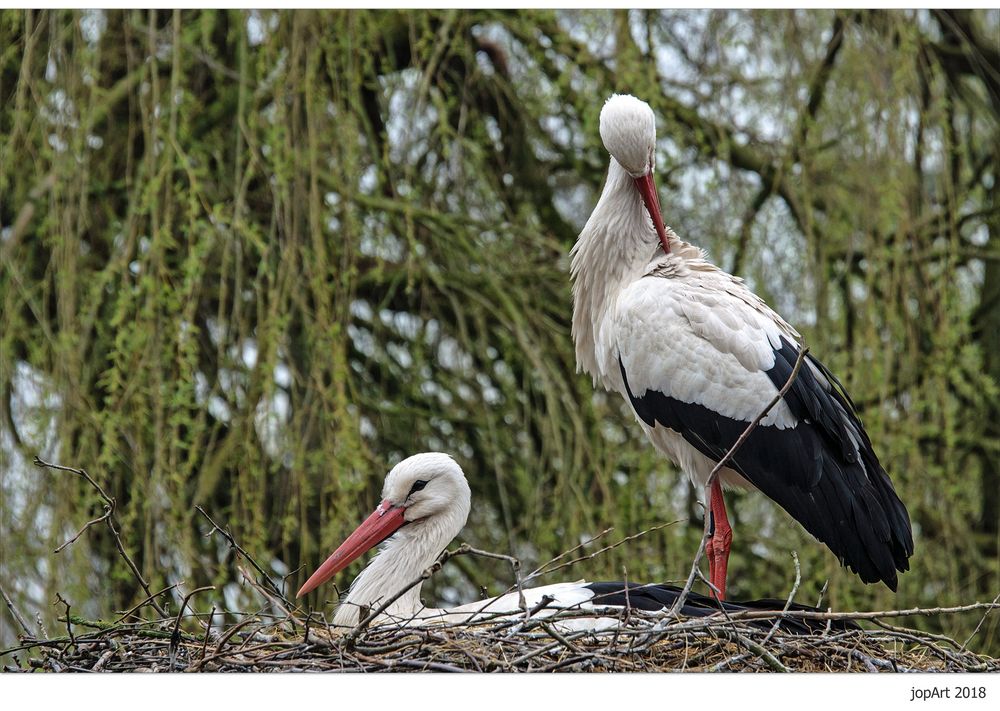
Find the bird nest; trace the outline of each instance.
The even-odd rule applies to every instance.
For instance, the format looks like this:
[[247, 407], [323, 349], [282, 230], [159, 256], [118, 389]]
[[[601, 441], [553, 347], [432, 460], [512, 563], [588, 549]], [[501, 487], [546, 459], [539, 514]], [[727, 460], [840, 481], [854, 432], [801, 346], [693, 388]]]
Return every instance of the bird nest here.
[[[807, 634], [786, 634], [778, 624], [782, 614], [754, 612], [750, 616], [678, 618], [631, 613], [616, 629], [603, 632], [561, 631], [559, 621], [523, 617], [470, 624], [411, 627], [391, 623], [337, 636], [315, 619], [307, 623], [294, 616], [248, 615], [225, 628], [209, 627], [204, 615], [188, 615], [141, 622], [111, 624], [65, 617], [67, 635], [48, 639], [23, 637], [20, 647], [2, 651], [14, 660], [3, 671], [95, 672], [370, 672], [374, 671], [527, 672], [805, 671], [809, 672], [1000, 671], [1000, 660], [977, 655], [943, 636], [890, 626], [869, 612], [874, 629], [822, 630]], [[182, 628], [200, 625], [208, 631], [198, 635]], [[588, 614], [572, 613], [577, 620]]]
[[948, 608], [846, 613], [792, 610], [750, 610], [691, 618], [624, 609], [613, 628], [597, 632], [587, 628], [609, 613], [566, 609], [544, 618], [533, 610], [469, 623], [416, 626], [396, 623], [333, 629], [321, 616], [291, 608], [272, 586], [239, 567], [244, 580], [266, 599], [268, 612], [238, 615], [226, 625], [213, 624], [215, 613], [186, 612], [189, 600], [204, 587], [187, 594], [177, 615], [133, 622], [123, 619], [113, 623], [83, 620], [66, 608], [64, 636], [40, 639], [24, 633], [18, 646], [0, 653], [13, 662], [3, 666], [5, 672], [362, 672], [387, 671], [484, 672], [666, 672], [670, 671], [803, 672], [999, 672], [1000, 660], [977, 654], [948, 637], [890, 625], [884, 619], [917, 615], [941, 615], [999, 608], [996, 602]]
[[[400, 671], [543, 672], [765, 671], [850, 672], [956, 671], [999, 672], [1000, 660], [974, 653], [949, 637], [891, 625], [888, 619], [976, 612], [985, 616], [1000, 606], [997, 600], [950, 608], [841, 613], [793, 608], [791, 601], [798, 586], [799, 573], [783, 610], [747, 609], [696, 617], [624, 609], [616, 623], [601, 632], [586, 629], [589, 618], [608, 620], [608, 611], [524, 609], [521, 613], [457, 624], [376, 624], [380, 610], [358, 611], [362, 622], [352, 629], [332, 629], [321, 615], [297, 608], [247, 551], [200, 507], [195, 507], [213, 526], [208, 535], [219, 534], [247, 565], [237, 565], [242, 578], [265, 603], [257, 614], [227, 613], [223, 619], [194, 609], [193, 599], [214, 587], [198, 587], [182, 597], [178, 612], [170, 613], [160, 601], [178, 593], [180, 582], [153, 594], [120, 540], [114, 502], [85, 471], [35, 460], [37, 465], [77, 473], [93, 485], [105, 501], [105, 515], [86, 524], [62, 549], [95, 525], [105, 523], [118, 544], [118, 553], [148, 597], [112, 622], [79, 618], [62, 596], [64, 634], [49, 637], [39, 624], [35, 632], [0, 585], [8, 611], [21, 629], [17, 646], [0, 650], [4, 672], [264, 672], [287, 671], [342, 672]], [[517, 572], [518, 560], [461, 546], [445, 553], [420, 579], [431, 577], [452, 556], [471, 553], [510, 560]], [[609, 550], [641, 535], [636, 533], [600, 550]], [[697, 569], [697, 556], [685, 590], [689, 590]]]

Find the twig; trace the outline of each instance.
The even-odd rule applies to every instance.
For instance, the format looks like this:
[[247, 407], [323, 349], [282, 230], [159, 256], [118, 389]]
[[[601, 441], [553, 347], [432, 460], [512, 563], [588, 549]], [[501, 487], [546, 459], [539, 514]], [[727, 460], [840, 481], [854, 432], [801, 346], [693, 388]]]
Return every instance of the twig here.
[[97, 672], [102, 671], [108, 662], [118, 651], [116, 648], [112, 647], [105, 652], [101, 656], [91, 669], [91, 671]]
[[281, 588], [282, 594], [284, 597], [284, 592], [288, 579], [294, 576], [305, 567], [305, 564], [301, 564], [301, 565], [291, 571], [282, 577], [282, 581]]
[[728, 667], [731, 669], [735, 668], [735, 665], [750, 657], [752, 655], [748, 653], [744, 653], [731, 657], [727, 657], [707, 670], [710, 673], [718, 672]]
[[[603, 547], [587, 555], [570, 560], [550, 569], [544, 570], [538, 569], [526, 578], [526, 582], [530, 582], [533, 578], [551, 573], [571, 566], [580, 562], [590, 560], [606, 552], [614, 549], [643, 536], [669, 526], [682, 522], [684, 518], [656, 525], [621, 539], [618, 541]], [[597, 539], [614, 529], [609, 528], [586, 543]], [[572, 549], [577, 550], [585, 543]]]
[[784, 614], [788, 611], [801, 582], [801, 574], [799, 560], [796, 552], [792, 550], [792, 555], [795, 572], [795, 579], [791, 590], [789, 594], [782, 612], [782, 616], [777, 618], [770, 630], [762, 642], [762, 645], [766, 645], [770, 640], [779, 627]]
[[178, 613], [176, 617], [170, 639], [169, 653], [170, 665], [170, 670], [173, 671], [176, 659], [176, 656], [180, 641], [180, 624], [190, 598], [197, 593], [208, 590], [216, 590], [215, 586], [203, 586], [191, 591], [183, 599]]
[[614, 527], [609, 527], [592, 537], [563, 552], [539, 566], [527, 576], [526, 582], [531, 580], [536, 577], [551, 571], [545, 570], [548, 566], [586, 546], [593, 542], [598, 540], [613, 531]]
[[825, 580], [817, 598], [817, 601], [815, 605], [818, 608], [822, 606], [822, 601], [827, 591], [829, 584], [829, 579]]
[[76, 541], [92, 526], [102, 522], [108, 520], [111, 515], [113, 510], [110, 505], [105, 505], [104, 509], [105, 511], [104, 515], [87, 522], [75, 535], [55, 549], [53, 552], [57, 554]]
[[467, 670], [451, 665], [438, 662], [402, 659], [388, 661], [363, 655], [357, 655], [360, 659], [384, 668], [389, 669], [400, 667], [412, 668], [424, 671], [434, 671], [459, 673]]
[[180, 581], [162, 589], [151, 596], [146, 598], [142, 601], [125, 612], [119, 613], [120, 616], [116, 622], [121, 622], [134, 613], [140, 608], [147, 604], [149, 604], [152, 599], [161, 595], [183, 584], [186, 581]]
[[[550, 595], [543, 595], [537, 603], [530, 609], [525, 610], [525, 621], [529, 621], [536, 615], [551, 604], [556, 599]], [[514, 620], [510, 625], [524, 629], [522, 622], [518, 620]]]
[[4, 589], [2, 585], [0, 585], [0, 592], [12, 616], [22, 628], [28, 637], [32, 637], [33, 635], [27, 623], [15, 607], [13, 602]]
[[[732, 446], [713, 468], [704, 486], [707, 501], [709, 492], [720, 472], [728, 463], [768, 413], [784, 396], [795, 381], [809, 348], [803, 346], [799, 352], [790, 376], [784, 385], [766, 406], [747, 427]], [[681, 593], [678, 597], [671, 609], [671, 615], [676, 616], [686, 600], [693, 585], [699, 563], [703, 555], [710, 536], [711, 524], [711, 516], [707, 510], [704, 517], [704, 529], [702, 538], [694, 558], [690, 572]]]
[[213, 605], [205, 631], [201, 653], [201, 659], [203, 660], [206, 654], [207, 646], [214, 618], [214, 614], [217, 608]]
[[[510, 667], [516, 667], [533, 658], [554, 650], [564, 643], [558, 640], [545, 646], [529, 651], [513, 660], [509, 664]], [[584, 636], [586, 632], [578, 632], [567, 637], [570, 639], [575, 639]]]
[[220, 639], [215, 650], [215, 655], [218, 655], [227, 642], [242, 629], [255, 622], [260, 621], [253, 617], [248, 617], [228, 630]]
[[856, 649], [851, 649], [850, 655], [864, 664], [869, 672], [877, 672], [880, 668], [891, 671], [895, 670], [893, 664], [887, 660], [877, 659], [863, 653]]
[[781, 672], [789, 672], [788, 668], [782, 663], [762, 645], [749, 639], [738, 632], [723, 628], [719, 630], [719, 635], [739, 643], [765, 661], [774, 671]]
[[217, 530], [229, 543], [232, 548], [252, 565], [262, 577], [265, 582], [270, 586], [273, 591], [284, 603], [286, 607], [294, 607], [291, 602], [286, 599], [282, 592], [270, 577], [249, 553], [238, 544], [229, 530], [223, 528], [211, 518], [201, 506], [195, 505], [195, 509], [200, 513], [212, 524], [213, 528], [206, 536], [210, 536]]
[[70, 604], [57, 592], [56, 595], [58, 599], [66, 608], [65, 618], [67, 631], [71, 644], [76, 645], [76, 641], [71, 628], [70, 612], [71, 608]]
[[[920, 631], [924, 637], [945, 643], [957, 650], [961, 650], [961, 646], [957, 641], [945, 635], [933, 633], [925, 631]], [[892, 625], [881, 619], [871, 619], [872, 623], [878, 627], [894, 633], [909, 634], [913, 631], [906, 628]]]
[[546, 673], [556, 671], [565, 667], [587, 662], [591, 660], [592, 655], [584, 655], [586, 656], [570, 657], [539, 668], [536, 671], [540, 673]]
[[442, 560], [442, 564], [452, 557], [468, 554], [500, 560], [504, 560], [510, 563], [515, 577], [515, 584], [514, 589], [518, 592], [519, 598], [519, 605], [522, 610], [526, 607], [523, 592], [523, 582], [520, 573], [520, 568], [521, 564], [520, 560], [512, 556], [482, 550], [474, 548], [467, 544], [463, 544], [453, 553], [449, 554]]
[[569, 651], [578, 655], [583, 653], [560, 633], [558, 631], [552, 624], [542, 623], [542, 628], [551, 636], [562, 644]]
[[237, 568], [243, 576], [246, 581], [260, 594], [279, 610], [285, 614], [287, 620], [291, 621], [293, 632], [296, 626], [302, 622], [292, 613], [283, 597], [277, 597], [255, 581], [250, 575], [246, 569], [238, 565]]
[[[116, 500], [108, 495], [98, 483], [84, 470], [46, 462], [35, 456], [33, 462], [36, 466], [70, 472], [82, 477], [97, 491], [106, 504], [106, 515], [98, 520], [105, 521], [112, 534], [118, 551], [129, 567], [133, 575], [150, 598], [150, 603], [161, 617], [167, 617], [167, 613], [156, 601], [149, 588], [148, 584], [125, 549], [118, 531], [118, 523], [115, 516]], [[89, 527], [89, 523], [83, 530]]]
[[107, 503], [113, 505], [115, 500], [108, 496], [101, 486], [84, 470], [46, 462], [42, 460], [36, 455], [33, 461], [34, 464], [42, 468], [49, 468], [74, 473], [82, 477], [96, 489], [103, 500]]
[[[826, 612], [789, 610], [783, 614], [789, 617], [818, 620], [872, 620], [887, 617], [928, 616], [943, 614], [954, 614], [978, 610], [1000, 609], [1000, 603], [986, 602], [978, 602], [962, 606], [927, 608], [915, 608], [883, 611], [863, 612], [859, 611], [849, 612]], [[746, 620], [765, 619], [773, 616], [776, 612], [755, 610], [749, 610], [730, 613], [733, 620]]]
[[[973, 631], [969, 636], [962, 644], [959, 651], [965, 651], [969, 643], [979, 631], [985, 622], [986, 619], [994, 608], [988, 608]], [[1000, 600], [1000, 593], [993, 600], [994, 605]]]

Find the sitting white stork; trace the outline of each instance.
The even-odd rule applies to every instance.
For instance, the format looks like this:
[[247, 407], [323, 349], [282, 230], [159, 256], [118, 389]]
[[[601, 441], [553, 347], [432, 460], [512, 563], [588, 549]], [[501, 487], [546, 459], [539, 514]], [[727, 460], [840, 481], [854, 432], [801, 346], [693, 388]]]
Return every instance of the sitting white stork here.
[[[298, 598], [320, 586], [368, 550], [385, 541], [381, 549], [351, 585], [349, 592], [335, 611], [333, 627], [355, 627], [365, 610], [374, 610], [389, 601], [428, 569], [463, 527], [471, 508], [471, 492], [461, 467], [446, 453], [421, 453], [401, 461], [386, 475], [380, 505], [318, 568], [296, 594]], [[372, 623], [394, 622], [400, 624], [463, 623], [533, 611], [535, 616], [549, 617], [568, 610], [587, 612], [609, 610], [608, 617], [587, 616], [560, 618], [557, 625], [563, 630], [606, 629], [619, 625], [618, 615], [624, 606], [643, 611], [670, 610], [681, 591], [673, 586], [576, 581], [523, 589], [523, 598], [516, 592], [448, 609], [426, 608], [420, 601], [420, 584], [410, 587], [382, 610]], [[729, 612], [744, 610], [782, 610], [785, 600], [762, 600], [739, 603], [721, 603], [691, 592], [679, 613], [690, 618], [717, 614], [721, 608]], [[790, 632], [808, 632], [811, 626], [808, 620], [784, 619], [781, 624]], [[788, 609], [817, 611], [810, 607], [794, 604]], [[837, 622], [839, 629], [854, 626], [850, 623]], [[769, 628], [771, 621], [759, 622]]]
[[[679, 239], [663, 222], [654, 181], [655, 118], [650, 106], [635, 97], [615, 94], [606, 103], [600, 115], [600, 135], [611, 157], [607, 180], [598, 202], [572, 250], [573, 334], [578, 368], [593, 376], [594, 383], [624, 396], [655, 447], [688, 474], [703, 492], [714, 467], [790, 378], [800, 350], [799, 334], [742, 283], [707, 260], [704, 251]], [[909, 518], [841, 384], [818, 360], [807, 354], [795, 382], [723, 469], [705, 496], [713, 529], [706, 546], [712, 584], [724, 600], [731, 533], [720, 485], [756, 488], [774, 500], [867, 583], [882, 581], [895, 591], [898, 571], [907, 571], [913, 544]]]

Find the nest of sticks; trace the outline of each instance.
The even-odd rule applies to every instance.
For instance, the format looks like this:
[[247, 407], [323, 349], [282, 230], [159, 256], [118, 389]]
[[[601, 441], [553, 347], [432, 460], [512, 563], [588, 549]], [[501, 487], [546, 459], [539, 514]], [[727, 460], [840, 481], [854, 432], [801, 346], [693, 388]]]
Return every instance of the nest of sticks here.
[[[210, 626], [205, 614], [189, 613], [170, 618], [130, 622], [102, 623], [66, 616], [66, 635], [43, 639], [23, 635], [20, 647], [2, 651], [14, 661], [3, 666], [6, 672], [368, 672], [397, 671], [478, 672], [663, 672], [672, 671], [811, 672], [1000, 671], [1000, 660], [978, 655], [946, 637], [888, 625], [882, 618], [910, 614], [949, 614], [950, 609], [864, 613], [874, 628], [845, 630], [825, 629], [812, 634], [787, 634], [776, 625], [782, 614], [754, 611], [751, 617], [672, 618], [631, 612], [615, 630], [603, 632], [560, 632], [552, 618], [524, 618], [487, 621], [472, 624], [417, 627], [382, 625], [340, 635], [328, 633], [320, 620], [301, 620], [295, 615], [249, 614], [223, 628]], [[187, 630], [200, 626], [206, 630], [199, 634]], [[811, 613], [839, 618], [838, 613]]]
[[[362, 672], [385, 671], [490, 672], [666, 672], [670, 671], [809, 672], [1000, 672], [1000, 660], [975, 653], [949, 637], [888, 624], [887, 619], [977, 612], [982, 615], [977, 631], [1000, 604], [997, 599], [959, 607], [844, 613], [792, 609], [791, 604], [798, 587], [799, 571], [783, 610], [750, 609], [701, 617], [623, 610], [614, 629], [571, 631], [587, 618], [607, 618], [610, 613], [567, 609], [543, 617], [539, 609], [470, 623], [415, 626], [397, 623], [375, 624], [382, 609], [361, 610], [357, 627], [332, 629], [322, 615], [296, 607], [275, 582], [229, 532], [196, 506], [212, 527], [208, 535], [221, 534], [241, 564], [237, 565], [242, 580], [258, 594], [262, 603], [257, 613], [198, 612], [197, 595], [216, 588], [199, 587], [181, 596], [181, 582], [153, 593], [121, 542], [114, 501], [85, 471], [35, 460], [39, 467], [71, 472], [88, 480], [105, 502], [105, 514], [89, 522], [59, 549], [72, 544], [92, 526], [106, 524], [117, 543], [118, 553], [148, 597], [112, 621], [82, 619], [62, 597], [64, 634], [49, 637], [39, 621], [35, 632], [0, 585], [0, 594], [21, 630], [17, 646], [0, 650], [3, 672]], [[431, 577], [453, 556], [471, 554], [509, 560], [520, 585], [519, 562], [510, 557], [462, 546], [447, 552], [409, 588]], [[639, 533], [557, 567], [562, 568], [635, 539]], [[696, 556], [683, 593], [686, 597], [697, 575], [704, 544]], [[179, 611], [167, 612], [169, 599], [180, 599]]]

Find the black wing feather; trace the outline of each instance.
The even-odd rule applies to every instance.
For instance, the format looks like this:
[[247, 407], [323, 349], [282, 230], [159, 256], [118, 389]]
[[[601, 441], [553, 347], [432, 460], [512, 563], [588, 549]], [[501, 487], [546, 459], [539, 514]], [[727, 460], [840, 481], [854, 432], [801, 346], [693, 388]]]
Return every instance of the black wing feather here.
[[[877, 458], [867, 434], [842, 386], [819, 361], [809, 355], [783, 399], [798, 421], [792, 428], [758, 425], [731, 460], [729, 466], [781, 506], [867, 583], [882, 581], [894, 591], [897, 586], [896, 571], [908, 571], [913, 545], [909, 516]], [[650, 427], [660, 424], [679, 433], [686, 441], [711, 460], [719, 461], [750, 423], [726, 417], [702, 405], [683, 402], [652, 389], [636, 396], [631, 390], [624, 365], [618, 360], [630, 401], [637, 415]], [[782, 347], [774, 351], [774, 366], [765, 373], [779, 391], [787, 382], [798, 358], [798, 348], [782, 336]]]

